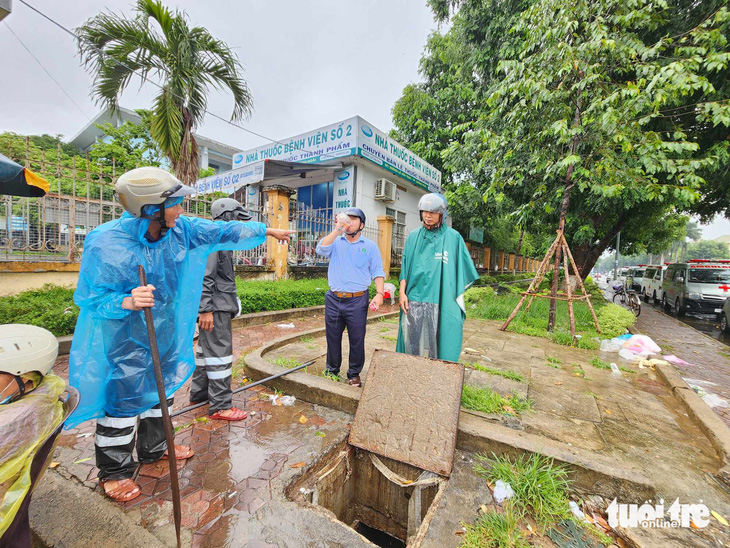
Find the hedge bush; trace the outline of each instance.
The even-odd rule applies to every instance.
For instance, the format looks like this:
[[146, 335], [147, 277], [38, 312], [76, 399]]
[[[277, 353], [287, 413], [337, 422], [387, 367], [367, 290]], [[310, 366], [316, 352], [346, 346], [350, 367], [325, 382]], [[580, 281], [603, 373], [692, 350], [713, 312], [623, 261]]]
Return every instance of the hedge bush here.
[[636, 318], [632, 312], [618, 305], [612, 304], [608, 304], [600, 308], [597, 312], [597, 316], [602, 333], [601, 338], [611, 338], [619, 336], [625, 333], [627, 329], [635, 323]]
[[47, 284], [40, 288], [23, 292], [18, 295], [0, 298], [0, 324], [16, 323], [36, 325], [47, 329], [57, 336], [69, 335], [73, 333], [74, 327], [78, 317], [79, 309], [73, 302], [73, 295], [74, 289], [51, 284]]

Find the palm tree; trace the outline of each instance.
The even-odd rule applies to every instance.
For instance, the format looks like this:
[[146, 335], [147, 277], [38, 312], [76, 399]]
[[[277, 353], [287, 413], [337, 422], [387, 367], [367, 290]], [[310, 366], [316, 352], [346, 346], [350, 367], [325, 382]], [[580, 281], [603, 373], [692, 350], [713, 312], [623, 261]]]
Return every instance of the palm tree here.
[[160, 80], [160, 89], [152, 109], [151, 135], [170, 160], [176, 176], [188, 184], [198, 178], [198, 148], [192, 132], [203, 121], [208, 97], [208, 86], [230, 90], [235, 101], [231, 121], [241, 120], [251, 114], [252, 99], [247, 83], [238, 75], [243, 69], [237, 57], [226, 44], [210, 35], [206, 28], [190, 27], [185, 13], [177, 11], [173, 13], [157, 0], [137, 0], [136, 14], [132, 19], [110, 13], [102, 13], [91, 18], [77, 30], [79, 51], [83, 64], [95, 74], [92, 95], [99, 102], [115, 110], [118, 106], [118, 98], [136, 74], [145, 82], [150, 73]]

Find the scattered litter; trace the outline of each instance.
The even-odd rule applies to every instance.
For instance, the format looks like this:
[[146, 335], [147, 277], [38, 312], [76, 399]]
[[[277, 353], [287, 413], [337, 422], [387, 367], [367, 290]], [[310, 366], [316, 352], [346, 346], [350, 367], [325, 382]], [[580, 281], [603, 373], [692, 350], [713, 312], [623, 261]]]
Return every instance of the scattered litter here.
[[562, 385], [564, 383], [560, 381], [553, 383], [558, 386]]
[[694, 364], [689, 363], [674, 355], [667, 355], [663, 356], [666, 361], [676, 365], [688, 366], [692, 366], [696, 365]]
[[474, 354], [481, 354], [479, 351], [472, 348], [467, 347], [463, 349], [465, 353]]
[[656, 354], [661, 352], [661, 348], [649, 337], [645, 335], [634, 335], [623, 343], [623, 348], [630, 351], [633, 354], [639, 355], [644, 354], [647, 356], [650, 354]]
[[715, 394], [705, 394], [702, 399], [709, 407], [713, 407], [726, 408], [730, 407], [730, 403], [726, 399], [722, 398]]
[[290, 323], [286, 324], [278, 324], [277, 326], [278, 328], [287, 329], [291, 329], [295, 327], [294, 323]]
[[656, 358], [648, 360], [650, 364], [654, 366], [659, 365], [668, 365], [670, 364], [666, 361], [661, 359], [657, 359]]
[[600, 351], [605, 352], [617, 352], [620, 350], [623, 343], [619, 338], [614, 338], [610, 339], [606, 339], [601, 341], [600, 346]]
[[87, 457], [87, 458], [80, 459], [73, 462], [73, 464], [78, 464], [86, 462], [91, 460], [91, 457]]
[[616, 337], [619, 339], [623, 341], [629, 340], [633, 335], [629, 333], [627, 333]]
[[304, 424], [308, 422], [308, 419], [306, 417], [302, 415], [301, 417], [300, 415], [299, 422], [302, 424]]
[[325, 433], [321, 431], [318, 431], [314, 434], [318, 437], [320, 437], [324, 438], [326, 435]]
[[506, 483], [501, 480], [497, 480], [495, 484], [493, 495], [496, 502], [500, 504], [505, 500], [512, 498], [514, 496], [514, 492], [509, 483]]
[[294, 468], [300, 468], [305, 466], [307, 464], [304, 462], [298, 462], [293, 464], [289, 467]]
[[86, 438], [91, 436], [93, 434], [89, 432], [89, 433], [78, 434], [77, 437], [78, 438]]
[[690, 388], [701, 397], [705, 396], [707, 394], [706, 393], [702, 387], [693, 384], [689, 384]]
[[578, 340], [582, 339], [582, 335], [577, 334], [573, 337], [577, 340]]
[[619, 350], [619, 357], [630, 361], [636, 359], [643, 359], [649, 356], [646, 354], [635, 354], [627, 349], [623, 348]]
[[585, 519], [585, 515], [581, 510], [576, 502], [571, 500], [569, 503], [570, 509], [574, 516], [580, 520], [583, 520], [588, 521]]
[[60, 462], [54, 461], [49, 466], [49, 468], [54, 469], [60, 465]]
[[715, 511], [711, 511], [711, 513], [716, 520], [722, 524], [726, 526], [728, 526], [728, 523], [725, 518], [720, 515], [716, 512]]
[[647, 360], [643, 359], [639, 361], [638, 367], [641, 369], [649, 369], [654, 370], [654, 366], [651, 362], [651, 360]]
[[282, 396], [279, 400], [283, 406], [291, 406], [295, 403], [296, 399], [295, 397], [290, 395], [285, 395], [287, 396]]
[[276, 394], [267, 394], [266, 397], [268, 398], [272, 405], [276, 405], [278, 400], [280, 396]]
[[481, 357], [489, 361], [490, 362], [494, 361], [490, 358], [482, 354]]
[[612, 372], [613, 375], [621, 376], [621, 373], [619, 368], [616, 363], [612, 362], [610, 365]]
[[231, 492], [228, 496], [228, 498], [231, 498], [238, 494], [236, 493], [238, 492], [235, 491]]

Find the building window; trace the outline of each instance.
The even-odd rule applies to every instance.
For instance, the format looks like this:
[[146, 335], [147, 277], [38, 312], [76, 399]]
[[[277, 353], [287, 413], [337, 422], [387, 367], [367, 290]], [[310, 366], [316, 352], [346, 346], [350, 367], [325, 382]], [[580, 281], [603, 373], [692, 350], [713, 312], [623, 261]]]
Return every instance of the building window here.
[[394, 223], [391, 246], [391, 262], [392, 266], [400, 266], [404, 246], [406, 237], [406, 213], [401, 211], [386, 207], [386, 215], [396, 218]]

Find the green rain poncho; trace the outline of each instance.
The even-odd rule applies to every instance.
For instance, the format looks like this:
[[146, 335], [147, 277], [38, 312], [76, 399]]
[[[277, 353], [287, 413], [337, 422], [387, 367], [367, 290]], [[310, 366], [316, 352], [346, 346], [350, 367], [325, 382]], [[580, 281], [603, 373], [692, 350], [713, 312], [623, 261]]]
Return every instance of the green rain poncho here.
[[409, 314], [402, 313], [396, 350], [400, 352], [458, 362], [461, 352], [465, 315], [464, 292], [479, 278], [463, 238], [453, 229], [443, 225], [439, 229], [428, 230], [424, 226], [412, 232], [406, 240], [402, 259], [401, 280], [406, 280], [406, 294], [409, 300]]

